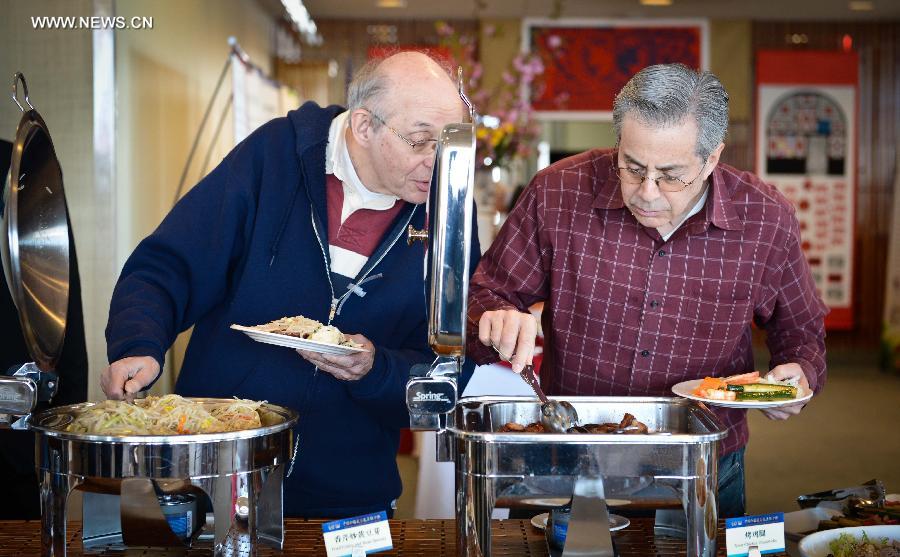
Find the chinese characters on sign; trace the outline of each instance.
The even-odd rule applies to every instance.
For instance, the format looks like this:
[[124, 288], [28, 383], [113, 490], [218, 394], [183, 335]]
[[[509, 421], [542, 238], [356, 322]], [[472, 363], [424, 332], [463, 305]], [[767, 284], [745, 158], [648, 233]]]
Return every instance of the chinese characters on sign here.
[[730, 518], [726, 519], [726, 553], [728, 557], [747, 557], [751, 547], [755, 547], [762, 553], [783, 552], [785, 548], [784, 535], [784, 513], [771, 513], [771, 514]]
[[392, 541], [386, 513], [382, 512], [323, 523], [322, 527], [326, 550], [328, 557], [355, 557], [359, 555], [371, 554], [392, 549]]

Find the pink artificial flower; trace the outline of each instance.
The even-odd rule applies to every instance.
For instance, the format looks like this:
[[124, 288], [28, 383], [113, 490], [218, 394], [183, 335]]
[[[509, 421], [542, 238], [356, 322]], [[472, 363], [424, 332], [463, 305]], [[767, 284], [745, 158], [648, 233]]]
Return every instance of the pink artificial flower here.
[[449, 25], [446, 22], [440, 21], [436, 23], [436, 30], [439, 36], [444, 37], [448, 37], [454, 34], [454, 29]]

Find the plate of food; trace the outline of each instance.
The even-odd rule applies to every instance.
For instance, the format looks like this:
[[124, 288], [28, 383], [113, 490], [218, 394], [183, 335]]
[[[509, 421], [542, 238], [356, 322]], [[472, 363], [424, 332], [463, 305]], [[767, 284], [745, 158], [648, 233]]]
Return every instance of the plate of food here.
[[770, 374], [762, 378], [758, 371], [721, 378], [707, 377], [706, 378], [681, 382], [672, 387], [672, 392], [679, 396], [713, 405], [731, 408], [752, 408], [761, 409], [776, 408], [805, 402], [811, 399], [813, 395], [812, 391], [794, 383], [775, 379]]
[[801, 556], [806, 557], [866, 557], [871, 555], [881, 557], [895, 557], [900, 556], [900, 525], [890, 526], [868, 526], [841, 528], [816, 532], [802, 539], [798, 545]]
[[232, 329], [245, 333], [253, 340], [262, 343], [332, 355], [346, 355], [366, 351], [362, 346], [346, 336], [336, 327], [324, 324], [316, 320], [300, 316], [286, 317], [267, 323], [253, 326], [231, 325]]
[[[619, 515], [609, 514], [609, 530], [612, 532], [623, 529], [630, 525], [630, 520], [627, 518]], [[543, 531], [546, 528], [549, 517], [549, 513], [541, 513], [531, 518], [531, 522], [532, 526]]]

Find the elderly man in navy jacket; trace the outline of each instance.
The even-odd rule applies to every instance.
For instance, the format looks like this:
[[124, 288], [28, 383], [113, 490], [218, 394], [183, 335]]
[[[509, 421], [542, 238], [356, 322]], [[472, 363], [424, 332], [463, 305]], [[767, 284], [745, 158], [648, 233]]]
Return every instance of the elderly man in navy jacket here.
[[[409, 425], [404, 388], [412, 365], [429, 361], [433, 356], [428, 346], [422, 245], [407, 246], [406, 227], [423, 228], [437, 137], [445, 125], [463, 120], [465, 110], [452, 79], [425, 54], [406, 52], [364, 66], [348, 88], [348, 110], [308, 103], [284, 117], [270, 121], [245, 140], [178, 203], [153, 234], [141, 242], [124, 267], [113, 296], [107, 330], [109, 365], [100, 382], [109, 399], [130, 398], [157, 379], [165, 353], [179, 332], [195, 326], [175, 391], [186, 396], [238, 397], [261, 400], [297, 409], [301, 417], [296, 428], [299, 448], [293, 472], [285, 482], [285, 512], [288, 516], [341, 517], [389, 509], [402, 490], [395, 458], [401, 429]], [[357, 355], [335, 356], [295, 351], [254, 342], [228, 325], [264, 323], [286, 315], [302, 315], [335, 325], [368, 350]], [[473, 270], [479, 251], [476, 241], [472, 248]]]

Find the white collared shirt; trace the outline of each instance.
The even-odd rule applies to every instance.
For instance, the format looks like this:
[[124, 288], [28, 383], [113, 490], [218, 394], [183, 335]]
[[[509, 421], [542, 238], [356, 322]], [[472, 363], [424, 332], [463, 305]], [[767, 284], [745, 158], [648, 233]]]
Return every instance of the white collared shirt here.
[[[343, 202], [341, 212], [341, 225], [356, 211], [362, 209], [381, 211], [391, 209], [400, 198], [392, 195], [373, 192], [362, 183], [351, 161], [346, 140], [350, 111], [345, 111], [333, 119], [330, 126], [328, 142], [326, 146], [326, 174], [332, 174], [341, 182], [343, 189]], [[332, 271], [348, 277], [355, 277], [367, 262], [368, 257], [334, 245], [328, 245]]]
[[341, 215], [342, 224], [355, 211], [359, 209], [384, 210], [392, 208], [399, 198], [389, 194], [382, 194], [371, 191], [362, 183], [351, 161], [345, 135], [349, 120], [350, 111], [345, 111], [333, 119], [330, 126], [328, 142], [326, 148], [326, 174], [333, 174], [343, 183], [344, 199]]

